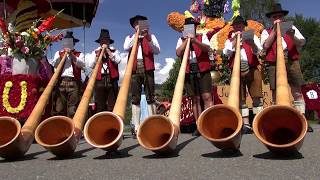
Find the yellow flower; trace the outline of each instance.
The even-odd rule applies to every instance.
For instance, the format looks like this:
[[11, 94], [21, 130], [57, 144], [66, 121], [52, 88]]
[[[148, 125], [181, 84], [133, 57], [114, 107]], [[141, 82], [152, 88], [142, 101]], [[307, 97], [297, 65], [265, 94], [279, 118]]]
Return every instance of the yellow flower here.
[[18, 113], [23, 110], [26, 104], [27, 94], [27, 82], [25, 81], [20, 82], [21, 90], [21, 99], [18, 106], [15, 108], [11, 107], [11, 106], [8, 100], [9, 98], [9, 94], [10, 90], [13, 85], [14, 84], [10, 81], [8, 81], [5, 83], [5, 87], [3, 91], [2, 99], [2, 103], [7, 112], [12, 113]]

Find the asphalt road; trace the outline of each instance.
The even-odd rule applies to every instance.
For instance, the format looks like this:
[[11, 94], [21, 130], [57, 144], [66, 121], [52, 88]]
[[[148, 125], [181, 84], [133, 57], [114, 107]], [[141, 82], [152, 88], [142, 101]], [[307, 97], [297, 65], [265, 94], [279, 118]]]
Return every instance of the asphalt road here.
[[14, 161], [7, 161], [0, 158], [0, 179], [6, 180], [31, 179], [140, 179], [291, 179], [314, 179], [319, 180], [320, 176], [320, 125], [313, 125], [315, 132], [307, 134], [303, 145], [300, 151], [301, 153], [295, 156], [287, 158], [275, 157], [256, 139], [254, 135], [244, 135], [241, 144], [240, 153], [231, 156], [224, 154], [203, 138], [201, 137], [194, 138], [189, 134], [180, 134], [177, 153], [169, 157], [160, 157], [140, 147], [135, 140], [127, 136], [120, 148], [120, 155], [106, 156], [105, 150], [95, 149], [90, 146], [82, 139], [78, 146], [75, 155], [68, 159], [58, 159], [38, 145], [33, 144], [24, 158]]

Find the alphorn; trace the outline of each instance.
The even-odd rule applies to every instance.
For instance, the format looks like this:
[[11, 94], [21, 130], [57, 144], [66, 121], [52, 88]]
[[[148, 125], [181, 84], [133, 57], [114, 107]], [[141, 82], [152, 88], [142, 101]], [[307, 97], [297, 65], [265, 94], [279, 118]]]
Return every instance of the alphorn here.
[[37, 126], [39, 125], [42, 115], [51, 95], [52, 91], [55, 86], [60, 75], [65, 62], [66, 56], [67, 58], [67, 53], [65, 53], [57, 67], [55, 72], [40, 97], [30, 115], [26, 121], [22, 128], [18, 120], [11, 117], [0, 117], [0, 156], [7, 159], [12, 159], [22, 157], [27, 152], [31, 145], [34, 139], [34, 133]]
[[180, 122], [181, 106], [185, 77], [185, 73], [189, 56], [190, 50], [190, 38], [188, 38], [181, 65], [175, 87], [171, 105], [170, 112], [168, 117], [161, 115], [153, 115], [148, 117], [144, 121], [140, 126], [137, 133], [137, 138], [140, 145], [146, 149], [154, 152], [159, 154], [170, 153], [174, 151], [176, 147], [179, 133], [180, 131]]
[[76, 148], [81, 135], [82, 130], [85, 119], [86, 121], [86, 116], [88, 109], [89, 102], [93, 91], [99, 67], [102, 63], [102, 59], [105, 53], [106, 47], [104, 43], [101, 50], [95, 66], [82, 97], [74, 116], [73, 119], [63, 116], [54, 116], [47, 119], [40, 123], [35, 132], [35, 138], [38, 144], [39, 144], [58, 157], [64, 157], [69, 156], [73, 154]]
[[135, 35], [134, 42], [128, 61], [128, 62], [123, 79], [118, 95], [115, 105], [112, 112], [106, 112], [108, 111], [98, 113], [93, 116], [89, 118], [85, 125], [84, 130], [84, 136], [87, 142], [94, 147], [102, 149], [106, 151], [114, 151], [118, 149], [122, 142], [123, 138], [123, 132], [124, 126], [123, 119], [124, 121], [126, 107], [128, 96], [131, 80], [132, 70], [134, 61], [137, 57], [138, 45], [138, 41], [140, 30], [138, 29]]
[[203, 137], [210, 141], [213, 145], [222, 150], [238, 150], [240, 146], [242, 134], [241, 131], [243, 124], [242, 118], [239, 109], [240, 75], [240, 34], [236, 34], [236, 50], [235, 55], [230, 86], [230, 90], [227, 104], [222, 104], [213, 106], [208, 108], [201, 113], [197, 121], [197, 126], [200, 133]]
[[266, 108], [255, 116], [253, 123], [253, 129], [254, 133], [259, 140], [271, 151], [276, 153], [297, 152], [302, 145], [305, 136], [307, 131], [307, 122], [303, 114], [299, 112], [299, 111], [292, 107], [290, 99], [291, 94], [289, 90], [288, 84], [286, 67], [284, 58], [284, 54], [282, 44], [282, 39], [280, 27], [280, 23], [277, 23], [277, 41], [276, 39], [277, 47], [276, 77], [276, 105], [273, 105]]

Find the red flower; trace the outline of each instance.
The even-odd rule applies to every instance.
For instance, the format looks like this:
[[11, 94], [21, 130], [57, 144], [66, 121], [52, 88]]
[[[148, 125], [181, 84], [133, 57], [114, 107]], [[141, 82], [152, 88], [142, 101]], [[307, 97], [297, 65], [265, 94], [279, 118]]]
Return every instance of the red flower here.
[[1, 17], [0, 19], [0, 27], [3, 34], [6, 34], [8, 32], [7, 27], [3, 19]]
[[40, 34], [45, 31], [53, 29], [52, 28], [53, 24], [55, 20], [55, 16], [51, 16], [49, 17], [45, 20], [44, 20], [40, 26], [38, 28], [39, 32], [38, 30], [38, 34]]

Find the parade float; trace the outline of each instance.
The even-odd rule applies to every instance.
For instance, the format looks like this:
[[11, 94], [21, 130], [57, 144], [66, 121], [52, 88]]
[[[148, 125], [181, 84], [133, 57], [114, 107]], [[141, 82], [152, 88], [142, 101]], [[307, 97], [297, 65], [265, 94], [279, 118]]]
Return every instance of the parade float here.
[[0, 19], [1, 34], [0, 65], [0, 70], [1, 74], [0, 79], [0, 93], [1, 97], [0, 110], [0, 116], [9, 116], [17, 119], [21, 122], [24, 122], [31, 112], [41, 93], [41, 91], [46, 85], [50, 78], [50, 67], [47, 66], [45, 54], [47, 47], [52, 43], [61, 39], [62, 38], [61, 34], [52, 35], [52, 26], [55, 20], [55, 16], [51, 16], [44, 20], [36, 20], [31, 27], [26, 30], [21, 32], [17, 31], [12, 22], [7, 23], [2, 19]]

